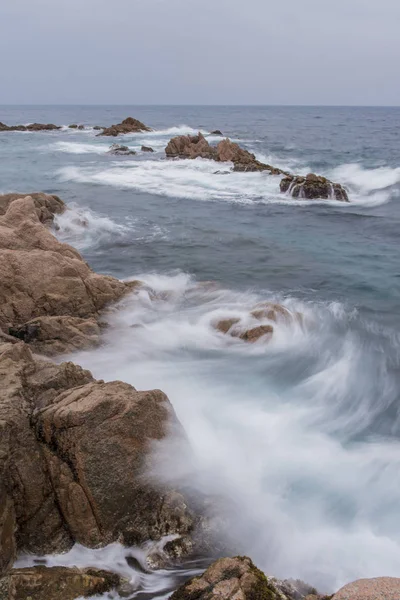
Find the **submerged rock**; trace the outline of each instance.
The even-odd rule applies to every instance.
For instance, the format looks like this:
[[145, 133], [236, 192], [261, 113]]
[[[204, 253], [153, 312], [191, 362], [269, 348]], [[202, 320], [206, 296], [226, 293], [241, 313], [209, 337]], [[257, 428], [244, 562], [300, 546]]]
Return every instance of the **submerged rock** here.
[[154, 149], [150, 147], [146, 146], [141, 146], [141, 151], [144, 152], [152, 152], [150, 153], [154, 152]]
[[347, 193], [343, 186], [337, 183], [334, 183], [323, 177], [310, 173], [306, 177], [290, 175], [281, 180], [280, 187], [281, 192], [290, 194], [293, 198], [314, 199], [333, 199], [345, 202], [349, 202]]
[[147, 131], [151, 131], [151, 129], [144, 124], [138, 120], [131, 117], [129, 117], [120, 123], [107, 128], [104, 128], [102, 132], [97, 135], [104, 136], [118, 136], [123, 134], [140, 132]]
[[247, 342], [254, 343], [259, 340], [265, 336], [271, 337], [273, 333], [274, 329], [271, 325], [260, 325], [260, 326], [252, 328], [239, 335], [241, 339]]
[[111, 145], [109, 150], [108, 152], [109, 154], [118, 155], [136, 155], [136, 151], [132, 150], [128, 148], [130, 147], [122, 145], [115, 144]]
[[202, 576], [191, 579], [172, 594], [170, 600], [302, 600], [314, 589], [302, 583], [304, 593], [300, 592], [298, 588], [286, 581], [281, 581], [267, 576], [258, 569], [248, 557], [234, 557], [232, 558], [222, 558], [213, 563]]
[[76, 600], [77, 598], [88, 597], [109, 592], [121, 585], [122, 580], [119, 575], [110, 572], [92, 568], [82, 569], [77, 568], [36, 566], [30, 568], [14, 569], [6, 576], [0, 579], [0, 600], [62, 600]]

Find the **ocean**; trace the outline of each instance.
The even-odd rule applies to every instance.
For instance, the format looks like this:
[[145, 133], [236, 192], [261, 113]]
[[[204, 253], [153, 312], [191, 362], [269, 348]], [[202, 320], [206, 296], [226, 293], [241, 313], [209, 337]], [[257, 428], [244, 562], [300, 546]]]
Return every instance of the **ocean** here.
[[[57, 237], [77, 248], [95, 271], [123, 278], [140, 278], [159, 294], [155, 303], [145, 294], [123, 301], [118, 311], [110, 312], [103, 347], [67, 356], [105, 380], [123, 379], [139, 389], [160, 388], [167, 393], [194, 449], [194, 458], [178, 456], [167, 468], [166, 478], [184, 478], [197, 492], [214, 495], [225, 508], [227, 535], [240, 554], [247, 554], [268, 574], [302, 579], [328, 593], [356, 578], [399, 574], [400, 557], [400, 108], [211, 106], [0, 106], [0, 121], [9, 124], [40, 122], [87, 124], [88, 129], [33, 133], [0, 133], [0, 193], [40, 191], [58, 194], [70, 209], [57, 219]], [[301, 175], [312, 171], [345, 185], [351, 202], [293, 200], [279, 193], [279, 178], [262, 173], [230, 173], [228, 168], [206, 160], [165, 160], [164, 148], [172, 136], [202, 131], [212, 143], [221, 139], [209, 133], [217, 128], [263, 161]], [[254, 305], [265, 300], [279, 302], [303, 315], [303, 325], [276, 327], [271, 343], [251, 345], [218, 333], [212, 325], [220, 318], [247, 318]], [[115, 124], [130, 115], [146, 123], [154, 131], [117, 138], [97, 137], [91, 126]], [[123, 550], [116, 545], [103, 551], [72, 550], [71, 560], [82, 564], [124, 563]], [[173, 574], [161, 573], [146, 581], [153, 597], [165, 597], [165, 581]], [[137, 156], [112, 156], [106, 152], [115, 140], [137, 151]], [[142, 145], [153, 147], [153, 154], [139, 152]]]

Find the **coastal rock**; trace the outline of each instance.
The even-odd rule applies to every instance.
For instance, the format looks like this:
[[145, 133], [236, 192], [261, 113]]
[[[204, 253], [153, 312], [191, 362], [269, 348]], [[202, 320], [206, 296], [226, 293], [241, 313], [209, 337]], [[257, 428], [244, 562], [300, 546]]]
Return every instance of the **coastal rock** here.
[[77, 129], [78, 127], [78, 125], [76, 124], [70, 124], [68, 127], [71, 129]]
[[137, 153], [133, 150], [129, 149], [129, 147], [124, 145], [112, 144], [109, 149], [108, 153], [114, 155], [124, 155], [122, 156], [130, 155], [134, 155]]
[[398, 600], [400, 597], [400, 578], [382, 577], [381, 578], [365, 579], [358, 580], [343, 587], [332, 597], [332, 600]]
[[60, 553], [66, 551], [76, 542], [93, 548], [117, 541], [132, 545], [159, 539], [166, 535], [190, 536], [198, 520], [182, 495], [166, 486], [157, 485], [150, 474], [153, 443], [165, 439], [171, 429], [184, 439], [184, 434], [167, 397], [158, 390], [137, 392], [131, 385], [120, 382], [106, 383], [94, 380], [90, 373], [71, 363], [58, 364], [35, 358], [25, 343], [0, 344], [0, 496], [2, 500], [0, 518], [1, 567], [3, 572], [12, 564], [16, 550], [36, 554]]
[[168, 158], [181, 158], [194, 159], [199, 157], [208, 159], [219, 160], [216, 148], [212, 147], [201, 133], [199, 131], [198, 135], [192, 136], [189, 135], [185, 136], [178, 136], [170, 140], [165, 150], [166, 154]]
[[242, 172], [255, 172], [266, 171], [274, 175], [285, 174], [284, 172], [269, 165], [260, 162], [256, 160], [255, 155], [243, 149], [237, 144], [227, 139], [223, 140], [215, 147], [210, 145], [203, 135], [199, 132], [196, 136], [178, 136], [170, 140], [165, 150], [167, 157], [172, 158], [182, 158], [193, 159], [201, 157], [219, 162], [232, 162], [234, 166], [232, 170]]
[[235, 557], [231, 558], [222, 558], [213, 563], [202, 576], [191, 579], [172, 594], [170, 600], [303, 600], [313, 589], [309, 586], [302, 584], [302, 591], [299, 590], [300, 586], [296, 586], [287, 581], [281, 581], [267, 576], [258, 569], [248, 557]]
[[131, 117], [129, 117], [120, 123], [104, 129], [97, 135], [104, 136], [117, 136], [129, 133], [134, 133], [146, 131], [151, 131], [151, 129], [144, 124], [138, 120]]
[[268, 340], [272, 335], [274, 330], [271, 325], [262, 325], [249, 329], [242, 333], [239, 337], [243, 340], [250, 343], [254, 343], [267, 335]]
[[217, 129], [217, 130], [212, 131], [211, 134], [212, 135], [221, 136], [223, 135], [221, 131]]
[[288, 175], [280, 182], [280, 189], [282, 193], [287, 193], [294, 198], [311, 199], [333, 199], [345, 202], [349, 202], [348, 196], [346, 190], [339, 183], [334, 183], [323, 177], [310, 173], [305, 177]]
[[276, 323], [281, 320], [287, 323], [291, 321], [293, 317], [292, 313], [284, 306], [279, 304], [268, 302], [263, 302], [258, 304], [254, 310], [251, 313], [252, 316], [259, 320], [267, 319], [272, 321]]
[[141, 146], [141, 151], [144, 152], [149, 152], [153, 153], [154, 151], [154, 149], [150, 147], [146, 146]]
[[45, 124], [35, 123], [27, 125], [22, 125], [8, 126], [0, 122], [0, 132], [17, 131], [33, 131], [31, 132], [40, 131], [49, 131], [58, 130], [62, 128], [53, 124]]
[[61, 600], [74, 600], [78, 598], [84, 598], [108, 592], [118, 587], [122, 581], [119, 575], [106, 571], [90, 568], [84, 569], [61, 567], [53, 567], [38, 566], [29, 568], [14, 569], [6, 576], [0, 580], [0, 600]]
[[[117, 300], [134, 287], [136, 283], [124, 283], [111, 277], [99, 275], [93, 272], [74, 248], [58, 241], [44, 225], [52, 221], [54, 212], [62, 212], [64, 205], [58, 197], [41, 194], [22, 198], [17, 194], [0, 197], [0, 238], [0, 328], [7, 333], [15, 333], [23, 339], [31, 339], [50, 347], [50, 331], [54, 332], [58, 341], [53, 347], [67, 348], [68, 336], [71, 336], [70, 347], [82, 347], [82, 336], [87, 332], [90, 345], [97, 336], [96, 326], [88, 320], [99, 318], [99, 312], [109, 303]], [[40, 317], [63, 317], [62, 319], [33, 322]]]
[[99, 126], [93, 126], [93, 130], [100, 130], [104, 129], [103, 127]]

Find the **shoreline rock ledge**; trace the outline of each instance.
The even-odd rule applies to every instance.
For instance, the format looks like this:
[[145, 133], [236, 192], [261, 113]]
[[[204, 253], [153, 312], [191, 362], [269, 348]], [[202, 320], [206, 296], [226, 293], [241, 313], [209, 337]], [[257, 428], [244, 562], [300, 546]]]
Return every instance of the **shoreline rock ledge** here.
[[128, 117], [120, 123], [111, 126], [103, 129], [103, 131], [96, 135], [101, 136], [114, 136], [114, 137], [125, 134], [132, 133], [148, 132], [152, 130], [143, 123], [138, 120], [131, 117]]

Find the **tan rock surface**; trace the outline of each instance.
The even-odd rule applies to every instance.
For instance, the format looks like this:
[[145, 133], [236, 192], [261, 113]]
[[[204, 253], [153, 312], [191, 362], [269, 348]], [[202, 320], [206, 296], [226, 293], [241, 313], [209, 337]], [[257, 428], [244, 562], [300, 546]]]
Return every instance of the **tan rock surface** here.
[[332, 600], [400, 600], [400, 578], [384, 577], [379, 578], [367, 579], [363, 579], [350, 583], [339, 590], [332, 598]]

